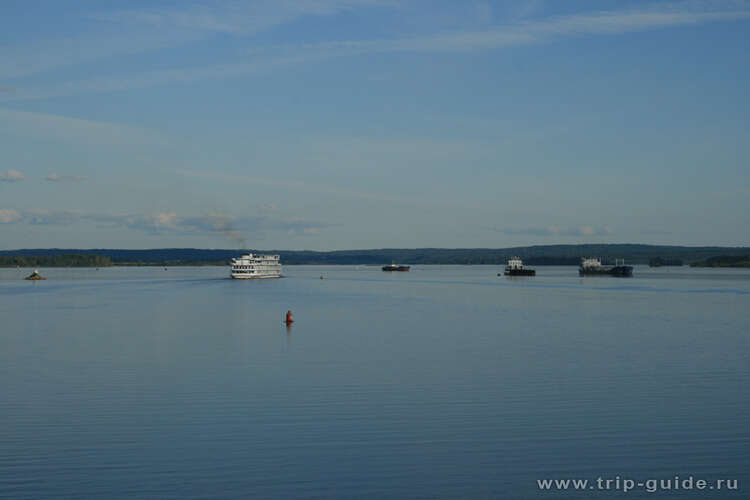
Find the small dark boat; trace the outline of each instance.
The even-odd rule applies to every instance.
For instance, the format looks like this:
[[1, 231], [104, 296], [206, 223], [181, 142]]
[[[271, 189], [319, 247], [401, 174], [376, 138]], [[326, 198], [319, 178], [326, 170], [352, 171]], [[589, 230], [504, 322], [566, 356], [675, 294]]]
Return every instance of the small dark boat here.
[[[507, 276], [535, 276], [535, 270], [531, 269], [524, 268], [522, 260], [518, 257], [514, 257], [509, 260], [506, 266], [503, 274]], [[498, 272], [498, 276], [502, 275]]]
[[405, 265], [401, 265], [391, 264], [392, 265], [387, 265], [382, 267], [383, 272], [384, 271], [408, 271], [410, 270], [410, 266]]
[[46, 280], [46, 278], [45, 278], [40, 275], [39, 274], [37, 270], [33, 270], [35, 271], [30, 275], [23, 279], [28, 280]]

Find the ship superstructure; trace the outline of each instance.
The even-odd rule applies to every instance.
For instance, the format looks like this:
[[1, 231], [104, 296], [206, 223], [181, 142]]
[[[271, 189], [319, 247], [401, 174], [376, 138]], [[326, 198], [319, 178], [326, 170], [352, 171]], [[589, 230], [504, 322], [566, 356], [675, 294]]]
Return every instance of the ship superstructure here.
[[279, 255], [261, 255], [249, 253], [238, 258], [233, 258], [231, 262], [231, 277], [237, 279], [281, 278], [282, 268]]

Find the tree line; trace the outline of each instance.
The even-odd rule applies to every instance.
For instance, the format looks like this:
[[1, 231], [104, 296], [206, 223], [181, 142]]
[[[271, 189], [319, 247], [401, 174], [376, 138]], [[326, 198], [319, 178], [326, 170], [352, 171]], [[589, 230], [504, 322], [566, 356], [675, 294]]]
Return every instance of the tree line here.
[[[116, 265], [120, 266], [139, 265], [171, 266], [200, 265], [228, 265], [231, 259], [245, 253], [268, 254], [279, 254], [284, 265], [312, 264], [325, 265], [380, 265], [394, 263], [415, 265], [426, 264], [467, 264], [505, 265], [508, 259], [518, 256], [528, 265], [578, 265], [582, 257], [600, 257], [604, 263], [614, 263], [616, 259], [625, 259], [627, 264], [677, 265], [698, 263], [720, 255], [721, 261], [729, 263], [726, 257], [745, 259], [750, 253], [750, 247], [691, 247], [633, 244], [581, 244], [577, 245], [545, 245], [505, 248], [439, 248], [343, 250], [327, 251], [298, 250], [204, 249], [188, 248], [132, 249], [25, 249], [0, 251], [0, 265], [43, 266], [97, 266]], [[22, 258], [27, 260], [8, 261], [7, 258]]]
[[0, 255], [0, 267], [104, 267], [112, 265], [112, 260], [106, 256], [91, 254], [87, 255], [83, 254], [62, 254], [58, 255]]

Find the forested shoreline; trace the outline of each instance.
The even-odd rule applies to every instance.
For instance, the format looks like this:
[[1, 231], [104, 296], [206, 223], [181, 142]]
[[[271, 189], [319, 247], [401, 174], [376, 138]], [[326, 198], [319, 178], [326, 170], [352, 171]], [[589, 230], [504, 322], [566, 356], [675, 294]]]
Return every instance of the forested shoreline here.
[[275, 250], [170, 248], [154, 249], [25, 249], [0, 251], [0, 267], [103, 267], [112, 265], [121, 266], [175, 266], [228, 265], [231, 259], [244, 253], [279, 254], [284, 265], [379, 265], [397, 263], [416, 265], [503, 265], [512, 257], [520, 257], [528, 265], [578, 265], [582, 257], [600, 257], [604, 263], [613, 263], [617, 259], [624, 259], [629, 264], [716, 266], [746, 267], [743, 263], [750, 260], [750, 247], [695, 247], [628, 244], [583, 244], [579, 245], [545, 245], [491, 249], [487, 248], [446, 249], [442, 248], [347, 250], [325, 251], [297, 250]]

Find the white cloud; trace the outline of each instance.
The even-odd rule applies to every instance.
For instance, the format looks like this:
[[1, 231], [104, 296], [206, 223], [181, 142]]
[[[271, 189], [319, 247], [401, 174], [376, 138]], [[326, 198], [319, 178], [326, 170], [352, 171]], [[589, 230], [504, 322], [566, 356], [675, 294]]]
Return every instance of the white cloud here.
[[8, 224], [13, 223], [18, 221], [22, 218], [20, 213], [13, 209], [0, 209], [0, 223]]
[[67, 175], [49, 174], [45, 179], [48, 181], [56, 182], [79, 181], [85, 180], [86, 178], [85, 176], [75, 175]]
[[24, 179], [24, 174], [19, 171], [11, 169], [6, 171], [5, 173], [0, 173], [0, 181], [7, 182], [15, 182]]
[[13, 209], [0, 209], [0, 223], [9, 224], [17, 223], [35, 225], [67, 225], [81, 223], [92, 223], [112, 227], [126, 228], [153, 234], [219, 234], [244, 247], [245, 243], [244, 235], [268, 232], [279, 232], [298, 235], [311, 235], [318, 234], [329, 225], [321, 222], [298, 218], [274, 217], [264, 215], [236, 217], [228, 214], [216, 213], [201, 215], [179, 215], [175, 212], [159, 212], [151, 214], [124, 214], [118, 215], [86, 212], [78, 210], [32, 210], [20, 211]]
[[167, 213], [157, 213], [152, 215], [151, 217], [154, 227], [161, 228], [174, 228], [178, 220], [177, 218], [177, 214], [173, 212], [169, 212]]

